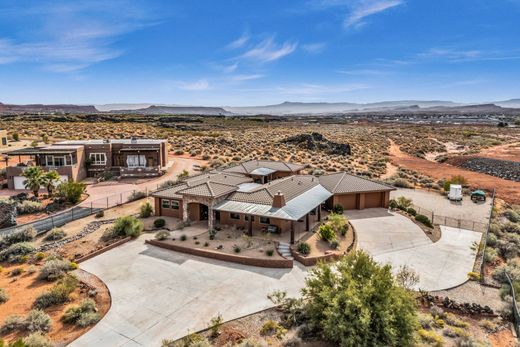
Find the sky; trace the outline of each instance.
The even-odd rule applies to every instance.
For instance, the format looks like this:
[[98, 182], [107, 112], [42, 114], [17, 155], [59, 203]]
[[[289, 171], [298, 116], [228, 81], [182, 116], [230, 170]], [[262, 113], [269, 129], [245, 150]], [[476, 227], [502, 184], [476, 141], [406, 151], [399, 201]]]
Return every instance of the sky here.
[[182, 0], [48, 1], [0, 0], [0, 102], [17, 104], [38, 103], [102, 104], [109, 103], [145, 103], [220, 106], [241, 106], [275, 104], [286, 101], [311, 102], [371, 102], [391, 100], [451, 100], [461, 102], [482, 102], [520, 98], [520, 0]]

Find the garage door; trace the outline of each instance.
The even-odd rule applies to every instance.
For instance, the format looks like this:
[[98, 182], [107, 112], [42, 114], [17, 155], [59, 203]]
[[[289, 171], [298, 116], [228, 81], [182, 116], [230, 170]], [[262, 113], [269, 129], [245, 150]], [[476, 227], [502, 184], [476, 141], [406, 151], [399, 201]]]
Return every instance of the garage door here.
[[343, 194], [345, 195], [340, 195], [336, 196], [336, 203], [340, 204], [343, 208], [345, 210], [351, 210], [356, 209], [357, 205], [357, 201], [356, 196], [358, 194]]
[[[15, 176], [13, 177], [14, 185], [14, 189], [25, 189], [25, 185], [24, 183], [26, 179], [22, 176]], [[65, 182], [69, 179], [67, 175], [60, 175], [60, 181]], [[43, 186], [42, 189], [44, 188]]]
[[365, 208], [371, 208], [380, 207], [382, 206], [382, 202], [381, 195], [383, 193], [378, 192], [376, 193], [366, 193], [365, 196]]

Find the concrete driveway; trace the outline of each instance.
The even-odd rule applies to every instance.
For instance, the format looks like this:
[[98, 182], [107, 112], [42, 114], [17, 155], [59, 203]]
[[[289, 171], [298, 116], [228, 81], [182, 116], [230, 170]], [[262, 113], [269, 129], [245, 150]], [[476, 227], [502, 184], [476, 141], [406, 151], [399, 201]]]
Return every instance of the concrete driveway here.
[[389, 263], [396, 270], [403, 265], [407, 265], [420, 276], [420, 281], [417, 287], [429, 291], [447, 289], [463, 283], [467, 280], [467, 273], [472, 271], [476, 253], [472, 248], [474, 242], [479, 242], [483, 234], [473, 231], [441, 226], [441, 239], [434, 244], [415, 223], [400, 214], [388, 212], [384, 209], [368, 209], [359, 211], [347, 211], [346, 214], [356, 230], [358, 239], [358, 248], [362, 249], [372, 255], [376, 261], [384, 264]]
[[292, 269], [268, 269], [239, 265], [182, 254], [144, 244], [144, 238], [151, 236], [145, 235], [139, 239], [128, 243], [85, 262], [81, 264], [82, 269], [93, 273], [106, 283], [112, 295], [112, 307], [104, 318], [91, 330], [72, 343], [71, 346], [160, 346], [162, 338], [179, 338], [191, 332], [206, 328], [210, 319], [220, 312], [225, 320], [237, 318], [272, 306], [266, 295], [276, 289], [286, 290], [291, 297], [297, 295], [304, 284], [306, 269], [296, 266]]

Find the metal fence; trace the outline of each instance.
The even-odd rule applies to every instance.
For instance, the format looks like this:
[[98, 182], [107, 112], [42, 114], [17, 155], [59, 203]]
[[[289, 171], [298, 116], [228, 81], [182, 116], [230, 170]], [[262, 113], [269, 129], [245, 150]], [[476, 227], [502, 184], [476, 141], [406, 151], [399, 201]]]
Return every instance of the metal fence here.
[[515, 290], [511, 279], [509, 275], [510, 274], [505, 273], [507, 279], [511, 289], [512, 303], [512, 309], [514, 321], [513, 323], [516, 333], [517, 336], [520, 336], [520, 317], [519, 310], [517, 304]]
[[486, 252], [487, 244], [492, 218], [493, 211], [495, 200], [495, 190], [494, 188], [492, 195], [491, 207], [490, 209], [488, 222], [483, 239], [483, 244], [481, 248], [481, 253], [482, 251], [480, 262], [481, 260], [480, 269], [480, 279], [481, 283], [485, 283], [485, 274], [484, 270], [485, 266], [485, 256]]
[[488, 223], [485, 223], [451, 217], [439, 215], [430, 210], [423, 208], [419, 206], [413, 205], [413, 207], [419, 215], [420, 214], [427, 216], [431, 220], [433, 224], [442, 225], [455, 228], [471, 230], [484, 233], [488, 227]]
[[31, 226], [35, 229], [37, 234], [43, 233], [53, 228], [62, 226], [72, 221], [80, 219], [110, 208], [116, 207], [134, 200], [132, 197], [139, 192], [148, 197], [151, 192], [146, 189], [143, 191], [135, 190], [131, 190], [107, 196], [96, 200], [83, 202], [74, 207], [35, 221], [3, 229], [0, 230], [0, 236], [4, 236], [21, 231], [30, 226]]

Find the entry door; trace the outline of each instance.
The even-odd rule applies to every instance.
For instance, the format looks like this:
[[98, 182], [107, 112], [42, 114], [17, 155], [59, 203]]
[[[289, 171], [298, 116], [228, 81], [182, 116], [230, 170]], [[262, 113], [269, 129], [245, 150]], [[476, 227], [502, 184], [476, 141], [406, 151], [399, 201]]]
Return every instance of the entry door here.
[[206, 205], [200, 204], [200, 220], [208, 220], [208, 207]]

